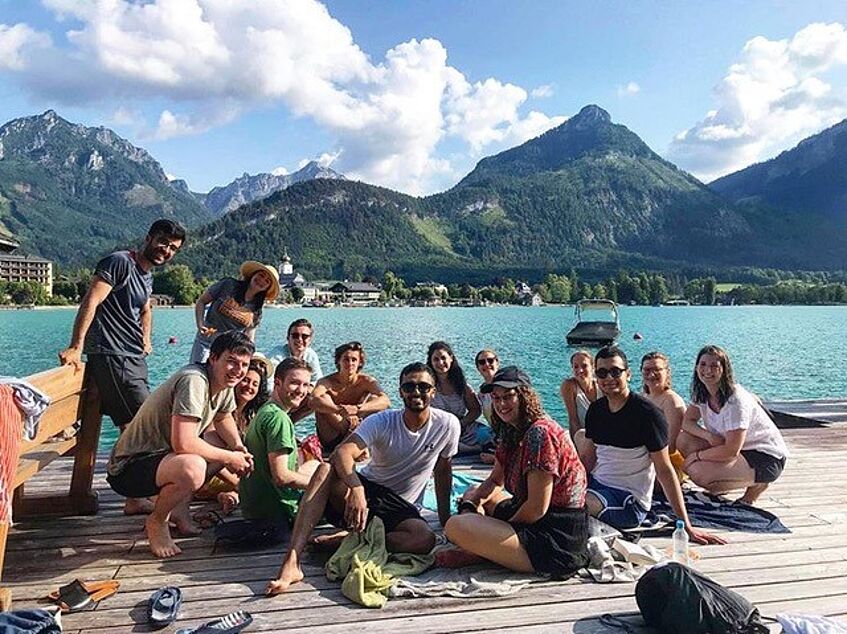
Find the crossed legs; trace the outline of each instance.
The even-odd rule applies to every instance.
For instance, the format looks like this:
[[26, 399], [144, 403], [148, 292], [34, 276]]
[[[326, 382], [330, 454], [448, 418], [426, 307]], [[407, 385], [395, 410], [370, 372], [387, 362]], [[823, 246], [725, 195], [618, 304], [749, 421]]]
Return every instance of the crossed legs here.
[[[302, 553], [314, 528], [324, 515], [328, 504], [343, 518], [347, 495], [349, 489], [336, 475], [331, 466], [326, 463], [319, 463], [303, 496], [293, 528], [289, 550], [284, 559], [277, 578], [269, 582], [266, 588], [266, 594], [271, 596], [283, 593], [292, 585], [302, 580], [304, 576], [301, 565]], [[430, 552], [435, 544], [435, 536], [423, 519], [410, 518], [400, 522], [391, 532], [386, 533], [386, 547], [391, 552], [401, 552], [421, 554]]]
[[466, 551], [518, 572], [534, 572], [533, 567], [527, 552], [521, 544], [515, 531], [509, 523], [491, 516], [498, 503], [509, 498], [500, 491], [496, 497], [488, 500], [483, 506], [483, 513], [472, 513], [468, 512], [453, 516], [448, 521], [445, 527], [445, 534], [451, 542]]

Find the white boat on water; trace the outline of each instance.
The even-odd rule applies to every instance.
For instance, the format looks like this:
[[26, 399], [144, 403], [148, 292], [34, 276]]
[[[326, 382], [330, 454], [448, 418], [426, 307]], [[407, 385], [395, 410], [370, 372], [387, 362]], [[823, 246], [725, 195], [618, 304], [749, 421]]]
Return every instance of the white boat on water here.
[[619, 337], [621, 332], [617, 305], [614, 301], [603, 299], [579, 300], [575, 307], [575, 324], [565, 337], [569, 346], [589, 346], [598, 347], [613, 344]]

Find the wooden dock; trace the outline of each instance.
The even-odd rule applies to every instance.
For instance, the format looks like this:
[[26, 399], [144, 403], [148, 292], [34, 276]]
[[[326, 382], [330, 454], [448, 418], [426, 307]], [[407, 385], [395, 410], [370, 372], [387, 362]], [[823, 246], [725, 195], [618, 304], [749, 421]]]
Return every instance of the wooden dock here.
[[[21, 522], [10, 533], [5, 579], [12, 588], [15, 608], [43, 605], [44, 594], [71, 579], [95, 580], [113, 578], [121, 580], [121, 590], [92, 610], [64, 616], [65, 632], [103, 634], [151, 631], [145, 623], [145, 604], [151, 593], [162, 585], [180, 585], [185, 599], [178, 624], [160, 631], [173, 632], [240, 608], [250, 611], [256, 620], [247, 632], [348, 632], [355, 629], [391, 632], [571, 632], [586, 633], [613, 632], [600, 625], [597, 618], [604, 613], [626, 614], [636, 611], [634, 584], [598, 584], [575, 580], [559, 583], [539, 583], [505, 598], [468, 600], [452, 599], [391, 599], [383, 610], [362, 609], [342, 596], [339, 583], [327, 582], [317, 555], [307, 555], [306, 580], [283, 597], [267, 598], [258, 595], [277, 570], [284, 548], [248, 553], [216, 550], [210, 535], [179, 540], [183, 555], [163, 562], [151, 558], [141, 530], [143, 519], [121, 515], [122, 499], [110, 491], [103, 480], [102, 464], [98, 466], [95, 486], [100, 493], [101, 510], [98, 516]], [[702, 557], [695, 567], [754, 601], [765, 615], [786, 612], [825, 615], [847, 622], [847, 499], [847, 425], [825, 429], [789, 429], [784, 432], [793, 454], [782, 477], [760, 500], [792, 530], [790, 535], [727, 533], [728, 546], [695, 547]], [[31, 490], [57, 488], [59, 479], [67, 475], [68, 465], [57, 462], [32, 482]], [[654, 539], [649, 542], [664, 548], [668, 539]]]

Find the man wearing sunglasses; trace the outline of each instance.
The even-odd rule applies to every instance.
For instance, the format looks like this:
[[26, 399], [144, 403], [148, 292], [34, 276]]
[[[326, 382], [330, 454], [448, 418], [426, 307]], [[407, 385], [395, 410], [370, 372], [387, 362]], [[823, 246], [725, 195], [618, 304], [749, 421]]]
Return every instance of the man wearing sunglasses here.
[[680, 485], [668, 455], [668, 425], [661, 410], [641, 395], [630, 391], [629, 384], [631, 373], [625, 353], [616, 346], [607, 346], [599, 350], [595, 358], [595, 377], [604, 396], [591, 404], [586, 415], [585, 428], [575, 435], [576, 445], [589, 477], [586, 505], [590, 514], [618, 529], [636, 529], [645, 518], [651, 506], [654, 485], [657, 478], [678, 519], [682, 519], [692, 542], [704, 544], [726, 543], [721, 537], [693, 528], [688, 517]]
[[[332, 469], [323, 463], [316, 471], [303, 498], [293, 529], [290, 549], [281, 567], [278, 578], [268, 583], [267, 595], [279, 594], [304, 577], [299, 558], [316, 523], [324, 516], [335, 525], [357, 532], [364, 530], [370, 516], [378, 516], [384, 524], [388, 551], [421, 554], [429, 553], [435, 545], [435, 536], [414, 504], [422, 494], [430, 475], [434, 475], [439, 518], [443, 526], [450, 517], [450, 495], [452, 484], [451, 458], [458, 450], [460, 423], [453, 414], [429, 407], [435, 392], [435, 376], [425, 364], [414, 363], [404, 367], [400, 377], [400, 396], [405, 406], [400, 410], [385, 410], [370, 416], [336, 448], [332, 458]], [[367, 449], [372, 460], [357, 473], [356, 461]]]
[[[310, 347], [313, 339], [313, 326], [306, 318], [300, 318], [290, 324], [287, 331], [287, 340], [285, 344], [276, 346], [266, 355], [275, 367], [283, 360], [287, 358], [292, 358], [304, 361], [309, 367], [311, 371], [311, 386], [315, 385], [323, 376], [318, 356], [314, 349]], [[312, 410], [306, 398], [301, 406], [289, 413], [291, 420], [296, 422], [311, 414]], [[273, 391], [273, 385], [269, 376], [269, 390]]]

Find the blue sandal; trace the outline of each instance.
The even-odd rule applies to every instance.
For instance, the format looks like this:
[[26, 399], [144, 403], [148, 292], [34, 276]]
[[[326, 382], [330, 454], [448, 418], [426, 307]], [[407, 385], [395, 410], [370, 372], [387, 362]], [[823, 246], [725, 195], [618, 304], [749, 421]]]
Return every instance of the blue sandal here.
[[166, 586], [158, 590], [152, 594], [149, 600], [147, 608], [147, 613], [148, 621], [156, 625], [163, 626], [172, 623], [177, 619], [180, 606], [182, 602], [182, 594], [179, 588], [171, 586]]

